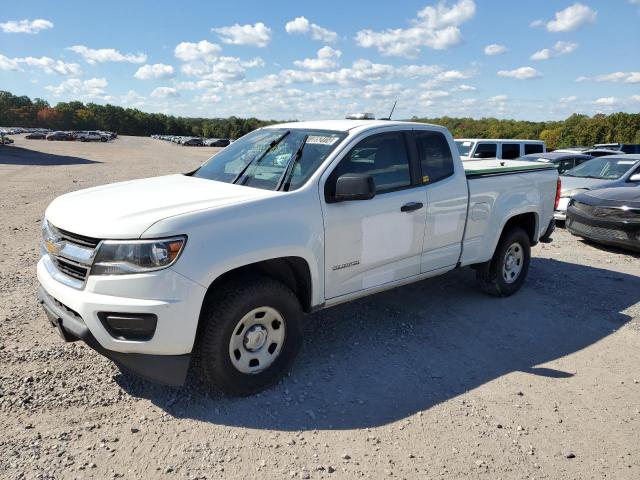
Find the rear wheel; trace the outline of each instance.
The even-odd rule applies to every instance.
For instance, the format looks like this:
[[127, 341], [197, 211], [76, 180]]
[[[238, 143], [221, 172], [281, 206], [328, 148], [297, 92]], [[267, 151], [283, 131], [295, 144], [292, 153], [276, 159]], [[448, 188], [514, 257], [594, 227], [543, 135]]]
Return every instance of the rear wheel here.
[[530, 261], [530, 241], [527, 233], [521, 227], [514, 227], [503, 234], [491, 261], [477, 269], [476, 275], [480, 288], [487, 294], [504, 297], [512, 295], [520, 289], [526, 278]]
[[217, 388], [230, 395], [247, 395], [263, 390], [281, 378], [287, 371], [299, 350], [302, 340], [301, 322], [302, 310], [295, 294], [283, 284], [266, 277], [255, 277], [225, 285], [207, 300], [200, 321], [205, 322], [196, 356], [197, 360], [196, 367], [203, 382], [213, 388]]

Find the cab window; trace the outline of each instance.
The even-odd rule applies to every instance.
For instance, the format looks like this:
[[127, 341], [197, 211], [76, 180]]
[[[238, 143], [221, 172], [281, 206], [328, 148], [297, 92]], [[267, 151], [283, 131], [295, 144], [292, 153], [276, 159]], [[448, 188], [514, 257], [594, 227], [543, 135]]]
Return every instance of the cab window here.
[[511, 144], [504, 143], [502, 146], [502, 154], [501, 159], [514, 159], [520, 157], [520, 144]]
[[375, 183], [377, 195], [378, 194], [411, 186], [410, 166], [403, 132], [392, 132], [372, 135], [364, 139], [349, 151], [332, 173], [330, 183], [335, 189], [335, 182], [339, 176], [349, 173], [354, 173], [371, 175]]
[[430, 131], [415, 131], [414, 136], [422, 171], [422, 183], [433, 183], [450, 176], [454, 173], [454, 167], [450, 147], [445, 137], [442, 133]]
[[497, 158], [497, 144], [493, 143], [478, 143], [477, 147], [474, 153], [473, 158], [483, 159], [490, 158]]
[[537, 153], [543, 153], [543, 145], [541, 144], [525, 144], [524, 149], [525, 147], [525, 155]]

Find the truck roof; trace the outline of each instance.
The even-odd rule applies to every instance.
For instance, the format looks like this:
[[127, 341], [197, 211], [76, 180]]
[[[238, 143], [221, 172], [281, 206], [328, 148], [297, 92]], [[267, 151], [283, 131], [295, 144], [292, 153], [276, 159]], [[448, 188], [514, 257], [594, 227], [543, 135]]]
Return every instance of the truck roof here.
[[399, 125], [411, 127], [426, 126], [438, 129], [443, 129], [444, 127], [425, 123], [402, 121], [378, 120], [355, 120], [340, 119], [336, 120], [324, 120], [312, 121], [294, 122], [271, 125], [264, 128], [291, 128], [327, 130], [340, 131], [347, 132], [356, 129], [363, 130], [385, 126], [392, 126]]

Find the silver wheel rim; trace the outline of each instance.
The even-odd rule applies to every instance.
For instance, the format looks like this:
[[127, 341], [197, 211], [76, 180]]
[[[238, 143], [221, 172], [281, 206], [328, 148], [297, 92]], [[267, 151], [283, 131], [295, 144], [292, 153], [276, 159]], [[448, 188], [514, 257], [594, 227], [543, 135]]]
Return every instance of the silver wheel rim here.
[[503, 263], [503, 277], [506, 283], [512, 284], [518, 279], [523, 267], [524, 261], [524, 252], [522, 246], [517, 242], [509, 246], [505, 255]]
[[242, 373], [253, 374], [263, 371], [271, 366], [281, 352], [285, 338], [285, 323], [283, 317], [277, 310], [267, 306], [254, 309], [249, 312], [236, 324], [229, 342], [229, 353], [231, 361], [235, 368]]

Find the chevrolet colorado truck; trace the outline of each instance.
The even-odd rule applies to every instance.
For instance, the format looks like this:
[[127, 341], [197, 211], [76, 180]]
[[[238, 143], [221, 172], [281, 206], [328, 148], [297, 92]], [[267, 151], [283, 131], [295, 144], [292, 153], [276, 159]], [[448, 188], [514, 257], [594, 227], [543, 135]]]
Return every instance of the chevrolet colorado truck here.
[[149, 380], [170, 385], [182, 385], [191, 363], [206, 384], [232, 395], [250, 395], [277, 381], [288, 369], [301, 345], [304, 314], [467, 266], [474, 267], [481, 289], [495, 296], [509, 296], [518, 291], [527, 276], [531, 246], [550, 237], [560, 187], [557, 170], [551, 165], [515, 161], [481, 160], [463, 166], [452, 136], [445, 128], [426, 124], [378, 120], [335, 120], [273, 125], [248, 133], [192, 172], [112, 184], [68, 193], [57, 198], [48, 206], [42, 226], [42, 256], [38, 263], [39, 299], [49, 320], [66, 341], [81, 340], [119, 365]]

